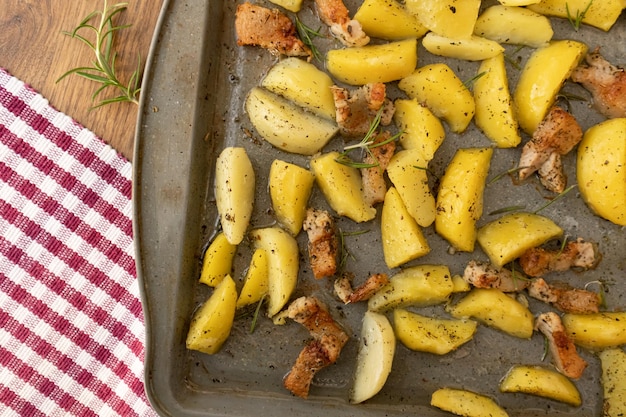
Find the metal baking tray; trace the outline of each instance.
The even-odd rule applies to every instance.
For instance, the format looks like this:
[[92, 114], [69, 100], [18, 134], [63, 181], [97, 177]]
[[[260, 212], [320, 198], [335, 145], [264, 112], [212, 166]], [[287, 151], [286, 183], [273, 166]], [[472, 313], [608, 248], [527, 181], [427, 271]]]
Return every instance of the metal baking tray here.
[[[295, 296], [313, 294], [323, 299], [351, 337], [338, 362], [317, 374], [308, 400], [297, 399], [283, 388], [282, 382], [308, 337], [306, 330], [294, 322], [279, 327], [263, 316], [250, 334], [251, 316], [238, 317], [230, 337], [219, 354], [210, 356], [185, 349], [185, 339], [192, 312], [210, 294], [207, 287], [197, 283], [203, 251], [219, 227], [211, 184], [216, 156], [225, 145], [245, 146], [252, 159], [258, 182], [253, 228], [273, 224], [266, 186], [269, 163], [277, 157], [306, 167], [308, 158], [280, 152], [258, 138], [242, 109], [246, 92], [259, 82], [276, 58], [260, 48], [236, 46], [233, 25], [237, 0], [165, 1], [145, 73], [137, 130], [134, 166], [134, 223], [137, 269], [146, 322], [145, 387], [152, 406], [162, 416], [354, 416], [449, 415], [429, 406], [430, 394], [442, 385], [475, 390], [493, 397], [513, 416], [599, 416], [601, 411], [602, 396], [598, 358], [586, 351], [581, 352], [590, 365], [577, 384], [584, 399], [579, 409], [528, 395], [498, 393], [499, 380], [512, 365], [540, 363], [544, 348], [543, 338], [537, 334], [530, 340], [519, 340], [481, 325], [474, 339], [455, 352], [444, 356], [413, 352], [398, 343], [393, 370], [382, 392], [362, 405], [350, 405], [347, 400], [355, 365], [360, 324], [365, 305], [342, 306], [333, 296], [330, 280], [315, 281], [307, 268], [304, 235], [299, 237], [302, 258], [299, 282]], [[609, 308], [624, 308], [625, 230], [591, 214], [575, 190], [541, 211], [562, 226], [571, 238], [579, 236], [597, 242], [604, 257], [597, 269], [583, 273], [567, 272], [555, 276], [578, 286], [599, 279], [609, 283], [606, 298]], [[338, 225], [343, 231], [369, 231], [347, 238], [351, 255], [346, 266], [362, 279], [370, 272], [389, 272], [383, 263], [378, 220], [363, 225], [339, 218]], [[484, 213], [479, 225], [495, 218], [490, 211], [523, 204], [530, 210], [540, 207], [550, 195], [533, 179], [518, 185], [507, 179], [496, 182], [486, 188]], [[626, 65], [626, 23], [623, 15], [609, 34], [587, 26], [576, 32], [567, 20], [553, 19], [555, 38], [583, 39], [591, 49], [601, 45], [603, 55], [612, 62]], [[471, 258], [487, 260], [482, 252], [451, 254], [447, 245], [430, 227], [423, 230], [432, 248], [431, 254], [409, 264], [444, 263], [457, 275]], [[433, 179], [441, 175], [457, 147], [491, 145], [472, 123], [463, 135], [449, 134], [431, 164]], [[496, 149], [489, 178], [516, 166], [521, 149]], [[572, 109], [584, 129], [603, 119], [586, 102], [571, 101]], [[478, 63], [444, 59], [464, 81], [475, 76]], [[240, 285], [251, 252], [245, 241], [239, 248], [233, 272]], [[299, 18], [314, 28], [318, 28], [312, 1], [306, 1]], [[523, 65], [531, 49], [507, 47], [508, 55]], [[575, 158], [572, 153], [564, 161], [570, 184], [575, 183]], [[419, 48], [419, 66], [442, 60]], [[590, 97], [580, 86], [568, 83], [564, 89], [571, 94]], [[310, 204], [326, 209], [324, 198], [316, 190]], [[315, 40], [321, 50], [338, 45], [330, 38]], [[546, 305], [530, 300], [533, 312], [550, 310]], [[442, 305], [425, 310], [436, 315], [445, 315]], [[326, 149], [339, 149], [344, 143], [337, 137]], [[509, 65], [513, 90], [518, 70]], [[353, 14], [359, 3], [349, 0], [348, 6]], [[390, 96], [401, 94], [391, 85]], [[267, 0], [254, 0], [268, 6]]]

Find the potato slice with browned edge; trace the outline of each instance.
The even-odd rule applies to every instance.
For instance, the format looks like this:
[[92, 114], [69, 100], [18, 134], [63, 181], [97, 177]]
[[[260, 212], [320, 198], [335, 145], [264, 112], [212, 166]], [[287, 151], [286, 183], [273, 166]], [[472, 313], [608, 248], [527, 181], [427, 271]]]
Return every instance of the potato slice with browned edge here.
[[528, 6], [529, 9], [544, 15], [565, 18], [582, 15], [581, 22], [598, 28], [607, 31], [614, 25], [626, 5], [623, 0], [595, 0], [543, 0]]
[[496, 268], [500, 268], [506, 264], [516, 259], [529, 249], [540, 245], [563, 234], [562, 228], [548, 218], [535, 213], [518, 212], [505, 214], [498, 219], [488, 223], [479, 228], [477, 234], [477, 240], [482, 249], [488, 256], [491, 262]]
[[326, 67], [333, 77], [342, 82], [353, 85], [361, 85], [378, 82], [384, 83], [399, 80], [412, 73], [417, 65], [417, 42], [415, 38], [381, 44], [376, 44], [332, 50], [328, 51], [326, 58]]
[[474, 288], [457, 303], [448, 309], [450, 314], [457, 318], [473, 318], [484, 324], [502, 331], [512, 336], [528, 339], [532, 336], [534, 327], [534, 317], [528, 308], [515, 299], [496, 289], [488, 289]]
[[438, 234], [448, 241], [456, 250], [472, 252], [474, 248], [477, 234], [476, 227], [476, 221], [481, 217], [483, 209], [483, 197], [486, 177], [488, 173], [493, 152], [493, 148], [467, 148], [458, 150], [448, 165], [440, 183], [436, 201], [435, 228]]
[[308, 111], [289, 100], [264, 88], [254, 86], [248, 94], [245, 104], [245, 109], [252, 124], [262, 138], [277, 148], [288, 152], [305, 155], [312, 155], [320, 151], [338, 131], [338, 127], [334, 121]]
[[251, 219], [253, 207], [255, 190], [255, 175], [252, 164], [245, 149], [241, 147], [226, 147], [216, 159], [216, 168], [214, 188], [217, 208], [223, 232], [230, 244], [237, 245], [243, 240]]
[[268, 227], [253, 230], [250, 235], [253, 245], [255, 249], [264, 249], [268, 257], [268, 295], [269, 299], [267, 309], [268, 316], [272, 317], [278, 313], [285, 305], [289, 300], [296, 286], [298, 277], [299, 267], [299, 249], [296, 241], [290, 234], [279, 227]]
[[420, 103], [427, 106], [435, 115], [447, 122], [453, 132], [460, 133], [465, 130], [473, 118], [475, 111], [475, 104], [473, 96], [464, 83], [459, 79], [451, 68], [446, 63], [435, 63], [418, 68], [414, 72], [400, 80], [398, 87], [411, 98], [415, 99]]
[[516, 110], [516, 115], [520, 126], [527, 134], [532, 135], [539, 124], [545, 117], [555, 101], [556, 97], [562, 86], [587, 52], [587, 47], [584, 43], [572, 40], [554, 40], [547, 45], [534, 51], [524, 66], [514, 92], [514, 102]]
[[621, 226], [626, 226], [626, 118], [617, 118], [605, 121], [590, 128], [586, 131], [581, 142], [578, 146], [577, 165], [577, 181], [582, 197], [592, 211], [601, 217]]
[[453, 288], [450, 271], [446, 265], [429, 265], [425, 264], [406, 268], [391, 277], [389, 283], [376, 292], [368, 301], [368, 309], [377, 312], [387, 311], [399, 307], [417, 306], [421, 307], [439, 304], [448, 300]]
[[310, 165], [315, 177], [317, 183], [330, 205], [337, 214], [348, 217], [356, 222], [363, 222], [371, 220], [376, 216], [376, 209], [367, 204], [364, 198], [360, 173], [357, 168], [345, 165], [336, 161], [339, 156], [339, 152], [330, 152], [325, 154], [317, 155], [311, 159]]
[[568, 335], [576, 345], [592, 350], [599, 350], [618, 346], [626, 344], [626, 312], [602, 312], [590, 314], [575, 314], [571, 313], [563, 315], [563, 324]]
[[254, 251], [245, 277], [244, 284], [238, 297], [236, 306], [238, 309], [243, 307], [260, 301], [263, 297], [267, 295], [269, 287], [269, 264], [267, 252], [263, 249], [258, 248]]
[[363, 402], [377, 394], [383, 387], [391, 371], [395, 350], [396, 341], [392, 326], [384, 315], [368, 311], [364, 315], [361, 332], [354, 383], [350, 393], [350, 403], [357, 404]]
[[604, 417], [617, 417], [626, 415], [626, 353], [620, 348], [602, 350], [598, 355], [601, 361], [602, 375], [601, 379], [604, 393], [603, 406]]
[[279, 160], [274, 160], [270, 166], [269, 179], [269, 191], [273, 210], [278, 222], [282, 225], [294, 236], [298, 234], [302, 228], [303, 222], [306, 215], [306, 210], [315, 179], [315, 177], [311, 171], [294, 164]]
[[491, 398], [484, 395], [466, 390], [449, 388], [441, 388], [434, 392], [431, 397], [431, 405], [454, 414], [466, 417], [507, 417], [508, 413], [502, 408]]
[[203, 264], [201, 274], [199, 281], [209, 286], [214, 287], [218, 285], [226, 275], [231, 274], [233, 259], [236, 252], [237, 246], [229, 243], [224, 233], [219, 233], [213, 240], [205, 252], [203, 260]]
[[399, 40], [409, 38], [421, 38], [428, 30], [414, 14], [409, 13], [401, 3], [396, 0], [364, 0], [354, 16], [354, 20], [358, 21], [368, 36], [388, 40]]
[[419, 226], [406, 208], [399, 193], [394, 187], [390, 187], [385, 195], [381, 216], [381, 236], [384, 259], [388, 268], [395, 268], [409, 261], [424, 256], [430, 252], [430, 247]]
[[214, 354], [218, 352], [223, 344], [227, 339], [230, 333], [234, 320], [237, 298], [237, 292], [234, 280], [228, 274], [215, 289], [209, 298], [193, 315], [186, 341], [186, 348], [209, 354]]
[[477, 328], [477, 322], [465, 319], [448, 319], [429, 317], [414, 313], [404, 309], [398, 308], [393, 311], [393, 325], [396, 336], [405, 346], [412, 350], [419, 351], [428, 352], [440, 355], [444, 355], [456, 349], [471, 340]]
[[576, 407], [580, 406], [582, 402], [580, 393], [572, 381], [562, 374], [555, 370], [541, 366], [527, 365], [517, 365], [512, 367], [502, 380], [500, 384], [500, 391], [507, 393], [524, 393], [543, 397], [562, 402]]
[[474, 34], [480, 36], [502, 43], [521, 45], [526, 45], [535, 48], [541, 47], [546, 45], [551, 41], [554, 34], [550, 20], [545, 16], [522, 7], [513, 7], [501, 5], [497, 5], [487, 8], [478, 18], [474, 30]]

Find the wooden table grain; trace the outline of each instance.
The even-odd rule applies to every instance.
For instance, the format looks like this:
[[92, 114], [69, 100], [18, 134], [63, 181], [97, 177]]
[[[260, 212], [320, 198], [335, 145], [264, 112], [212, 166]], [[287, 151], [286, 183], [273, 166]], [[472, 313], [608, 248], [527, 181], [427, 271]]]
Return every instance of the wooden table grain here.
[[[94, 53], [78, 40], [64, 35], [62, 31], [72, 31], [89, 13], [103, 8], [104, 0], [3, 0], [0, 9], [0, 66], [32, 87], [48, 99], [53, 107], [71, 117], [96, 134], [131, 161], [133, 156], [133, 143], [138, 107], [131, 103], [117, 103], [94, 109], [91, 97], [99, 85], [72, 74], [59, 82], [58, 78], [69, 69], [91, 64]], [[163, 0], [140, 0], [129, 2], [126, 10], [119, 14], [115, 23], [132, 25], [116, 33], [114, 49], [118, 51], [117, 66], [120, 80], [127, 81], [137, 64], [138, 55], [144, 64]], [[93, 33], [84, 32], [90, 40]], [[115, 0], [108, 3], [115, 4]]]

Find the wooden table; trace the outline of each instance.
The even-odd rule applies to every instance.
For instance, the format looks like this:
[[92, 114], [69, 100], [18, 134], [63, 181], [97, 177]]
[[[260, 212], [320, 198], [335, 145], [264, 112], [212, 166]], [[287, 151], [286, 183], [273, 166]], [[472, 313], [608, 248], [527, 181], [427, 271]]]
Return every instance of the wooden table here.
[[[57, 83], [57, 79], [68, 70], [76, 67], [89, 65], [93, 59], [93, 52], [78, 40], [64, 35], [62, 31], [72, 31], [89, 13], [103, 8], [103, 0], [2, 0], [0, 14], [0, 66], [31, 86], [49, 100], [53, 107], [73, 118], [107, 142], [131, 161], [133, 154], [133, 143], [138, 106], [131, 103], [117, 103], [91, 110], [93, 103], [90, 98], [99, 85], [74, 74]], [[114, 49], [118, 51], [117, 68], [120, 80], [127, 81], [136, 66], [139, 53], [144, 64], [163, 0], [130, 1], [127, 9], [117, 16], [116, 24], [132, 24], [116, 34]], [[93, 39], [93, 33], [83, 32], [86, 37]], [[117, 3], [113, 0], [109, 4]]]

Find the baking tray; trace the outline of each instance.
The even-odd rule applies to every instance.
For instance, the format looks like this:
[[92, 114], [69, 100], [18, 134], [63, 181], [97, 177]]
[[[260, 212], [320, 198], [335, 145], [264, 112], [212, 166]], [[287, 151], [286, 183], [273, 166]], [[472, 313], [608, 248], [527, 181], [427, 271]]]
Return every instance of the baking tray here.
[[[304, 235], [298, 236], [302, 258], [299, 284], [294, 297], [309, 293], [322, 299], [351, 336], [337, 363], [316, 375], [308, 400], [296, 399], [282, 387], [282, 381], [309, 336], [298, 323], [277, 326], [262, 316], [253, 334], [249, 331], [252, 316], [238, 317], [230, 337], [219, 354], [210, 356], [185, 349], [185, 339], [192, 312], [210, 294], [207, 287], [197, 283], [204, 249], [219, 228], [211, 185], [216, 155], [225, 145], [245, 146], [258, 176], [253, 228], [273, 224], [266, 187], [269, 164], [275, 157], [306, 167], [308, 158], [280, 152], [258, 138], [242, 109], [247, 90], [258, 83], [277, 58], [258, 48], [236, 46], [233, 25], [235, 7], [241, 1], [223, 0], [164, 1], [145, 74], [137, 127], [134, 167], [134, 224], [137, 270], [146, 322], [145, 389], [154, 408], [162, 416], [354, 416], [449, 415], [428, 406], [430, 394], [439, 387], [450, 386], [477, 391], [494, 397], [513, 416], [600, 416], [602, 398], [598, 359], [586, 351], [581, 354], [591, 364], [577, 384], [583, 396], [583, 406], [576, 408], [532, 396], [498, 393], [498, 381], [512, 365], [540, 363], [545, 345], [538, 333], [529, 341], [516, 339], [481, 325], [474, 339], [446, 357], [413, 352], [398, 343], [393, 370], [382, 392], [364, 404], [351, 406], [347, 400], [356, 359], [360, 321], [366, 305], [343, 306], [333, 296], [330, 280], [315, 281], [307, 268]], [[611, 309], [624, 307], [625, 230], [592, 215], [575, 190], [540, 212], [559, 223], [570, 238], [580, 236], [598, 243], [604, 258], [597, 269], [583, 273], [568, 272], [555, 276], [579, 286], [598, 279], [609, 283], [606, 299]], [[358, 225], [341, 218], [337, 223], [344, 232], [369, 230], [346, 239], [351, 254], [346, 267], [362, 279], [370, 272], [388, 272], [382, 259], [378, 221]], [[544, 203], [549, 195], [534, 179], [517, 186], [508, 179], [497, 181], [486, 188], [484, 214], [478, 225], [494, 219], [489, 212], [523, 203], [531, 211]], [[600, 44], [605, 58], [622, 65], [626, 55], [625, 24], [623, 15], [608, 34], [587, 26], [576, 32], [566, 20], [553, 19], [555, 37], [585, 40], [591, 49]], [[451, 254], [447, 245], [430, 227], [423, 230], [432, 248], [431, 254], [409, 264], [444, 263], [457, 275], [470, 259], [487, 260], [483, 252]], [[491, 145], [472, 123], [462, 136], [450, 133], [430, 165], [433, 180], [441, 175], [456, 148]], [[479, 64], [433, 57], [419, 47], [419, 66], [438, 61], [447, 62], [464, 81], [473, 77]], [[520, 149], [496, 149], [489, 178], [517, 165]], [[603, 119], [586, 102], [571, 101], [572, 109], [584, 129]], [[233, 271], [239, 286], [251, 252], [245, 241], [239, 248]], [[316, 29], [313, 3], [307, 0], [299, 17]], [[507, 52], [522, 66], [530, 50], [507, 47]], [[569, 155], [564, 161], [570, 184], [575, 182], [575, 155]], [[568, 83], [564, 89], [571, 94], [589, 97], [581, 87]], [[315, 207], [328, 208], [317, 190], [310, 201]], [[548, 311], [549, 307], [530, 299], [533, 312]], [[315, 40], [322, 50], [336, 45], [332, 39]], [[325, 149], [340, 149], [344, 141], [335, 138]], [[435, 315], [445, 315], [442, 305], [424, 310]], [[509, 65], [513, 89], [518, 71]], [[357, 2], [346, 2], [354, 14]], [[400, 95], [392, 84], [389, 95]]]

